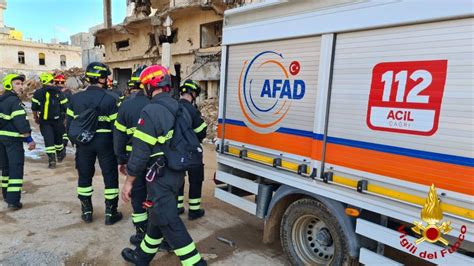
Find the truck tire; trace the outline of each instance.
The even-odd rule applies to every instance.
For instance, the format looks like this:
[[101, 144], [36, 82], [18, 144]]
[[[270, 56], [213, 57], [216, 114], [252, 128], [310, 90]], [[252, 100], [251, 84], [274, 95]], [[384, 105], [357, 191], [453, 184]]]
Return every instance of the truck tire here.
[[341, 265], [350, 263], [350, 259], [346, 239], [338, 222], [325, 205], [320, 202], [313, 199], [305, 198], [293, 202], [286, 210], [282, 218], [280, 232], [282, 246], [292, 265]]

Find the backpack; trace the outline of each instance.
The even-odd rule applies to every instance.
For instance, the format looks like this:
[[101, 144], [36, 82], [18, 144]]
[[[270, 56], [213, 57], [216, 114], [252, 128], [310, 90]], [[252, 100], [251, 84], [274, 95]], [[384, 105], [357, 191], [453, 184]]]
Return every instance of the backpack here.
[[186, 171], [203, 165], [203, 150], [199, 141], [192, 127], [191, 117], [183, 105], [179, 104], [178, 112], [174, 113], [166, 106], [165, 106], [175, 117], [175, 122], [173, 128], [174, 132], [172, 138], [164, 145], [163, 149], [166, 159], [166, 164], [168, 168], [177, 171]]
[[71, 121], [68, 132], [68, 137], [73, 143], [77, 145], [86, 144], [90, 142], [93, 138], [96, 132], [98, 125], [98, 120], [100, 112], [100, 105], [106, 93], [104, 92], [98, 104], [94, 107], [89, 108], [84, 111]]

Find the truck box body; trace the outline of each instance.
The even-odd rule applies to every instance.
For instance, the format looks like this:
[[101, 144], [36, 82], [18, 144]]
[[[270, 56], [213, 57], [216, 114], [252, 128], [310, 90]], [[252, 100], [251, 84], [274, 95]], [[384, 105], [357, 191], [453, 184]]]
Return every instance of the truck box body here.
[[[226, 13], [227, 23], [224, 28], [222, 71], [219, 120], [219, 164], [235, 167], [228, 158], [235, 158], [243, 163], [240, 169], [262, 177], [262, 173], [243, 169], [246, 162], [252, 170], [261, 165], [262, 171], [288, 172], [288, 183], [301, 179], [303, 189], [316, 194], [316, 188], [336, 187], [360, 193], [355, 197], [374, 197], [394, 208], [389, 217], [411, 223], [420, 212], [431, 185], [437, 188], [445, 218], [453, 222], [454, 229], [449, 235], [457, 238], [463, 225], [473, 228], [474, 174], [474, 92], [473, 12], [466, 10], [469, 1], [461, 1], [453, 6], [425, 1], [386, 1], [384, 5], [379, 3], [338, 1], [332, 5], [326, 1], [271, 1], [266, 4], [261, 4]], [[397, 215], [396, 207], [410, 210], [411, 215]], [[466, 240], [473, 242], [473, 229], [467, 231]], [[416, 9], [422, 6], [424, 11], [421, 16]], [[350, 197], [341, 202], [351, 203]]]

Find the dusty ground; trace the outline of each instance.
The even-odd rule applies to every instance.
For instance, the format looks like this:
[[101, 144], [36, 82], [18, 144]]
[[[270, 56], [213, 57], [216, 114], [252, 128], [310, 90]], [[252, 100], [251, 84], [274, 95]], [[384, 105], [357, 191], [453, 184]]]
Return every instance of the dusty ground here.
[[[42, 151], [45, 146], [40, 144], [37, 152], [29, 153], [25, 168], [25, 176], [24, 191], [22, 195], [23, 209], [15, 212], [8, 211], [4, 203], [0, 203], [0, 265], [126, 265], [120, 255], [122, 248], [130, 246], [127, 239], [134, 231], [130, 217], [131, 210], [130, 205], [120, 201], [120, 209], [126, 218], [113, 226], [104, 226], [104, 216], [103, 183], [98, 164], [94, 184], [94, 221], [91, 225], [83, 223], [80, 218], [80, 205], [76, 195], [77, 175], [74, 168], [73, 149], [68, 150], [68, 158], [54, 170], [49, 170], [46, 165], [46, 159]], [[213, 265], [282, 265], [287, 263], [279, 244], [269, 246], [262, 244], [262, 222], [253, 216], [213, 198], [214, 185], [212, 179], [216, 166], [215, 154], [212, 146], [205, 146], [206, 175], [203, 202], [202, 204], [206, 211], [206, 216], [196, 221], [189, 222], [186, 215], [181, 216], [185, 222], [201, 254]], [[159, 253], [153, 262], [154, 265], [179, 265], [178, 259], [172, 254]], [[235, 249], [215, 239], [218, 235], [236, 242]], [[40, 136], [35, 136], [36, 140], [41, 140]], [[125, 180], [122, 175], [119, 180]]]

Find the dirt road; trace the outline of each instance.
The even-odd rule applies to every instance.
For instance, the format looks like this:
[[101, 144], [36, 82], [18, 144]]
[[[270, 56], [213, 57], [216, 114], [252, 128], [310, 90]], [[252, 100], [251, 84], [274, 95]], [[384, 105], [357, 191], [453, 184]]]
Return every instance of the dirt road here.
[[[131, 210], [130, 205], [120, 201], [120, 209], [124, 215], [124, 220], [112, 226], [104, 226], [103, 182], [99, 168], [96, 164], [96, 175], [94, 179], [94, 221], [91, 225], [83, 223], [80, 218], [80, 204], [76, 196], [77, 173], [74, 168], [74, 150], [69, 148], [66, 160], [53, 170], [47, 169], [47, 158], [41, 153], [45, 146], [40, 144], [36, 152], [28, 154], [25, 169], [24, 191], [22, 195], [23, 209], [18, 211], [8, 211], [5, 203], [0, 203], [0, 265], [84, 265], [126, 265], [120, 255], [121, 250], [129, 245], [128, 238], [134, 231], [130, 217]], [[196, 221], [189, 222], [186, 215], [181, 216], [185, 222], [201, 254], [213, 265], [282, 265], [287, 263], [279, 245], [262, 245], [262, 222], [249, 214], [217, 200], [213, 196], [214, 185], [212, 179], [216, 166], [214, 148], [208, 144], [205, 148], [206, 175], [204, 188], [203, 207], [206, 211], [206, 216]], [[178, 259], [172, 254], [158, 253], [152, 265], [179, 265]], [[235, 249], [215, 239], [217, 235], [236, 242]], [[121, 175], [120, 182], [125, 179]], [[37, 140], [42, 138], [35, 135]]]

